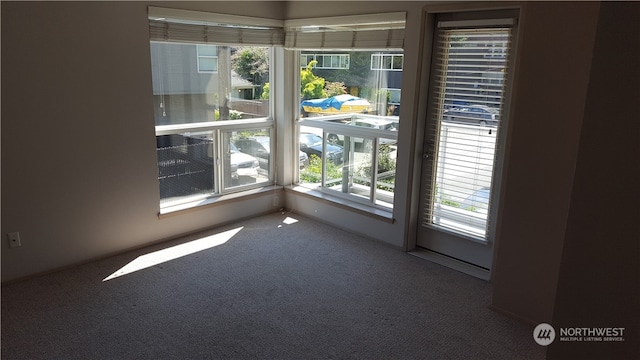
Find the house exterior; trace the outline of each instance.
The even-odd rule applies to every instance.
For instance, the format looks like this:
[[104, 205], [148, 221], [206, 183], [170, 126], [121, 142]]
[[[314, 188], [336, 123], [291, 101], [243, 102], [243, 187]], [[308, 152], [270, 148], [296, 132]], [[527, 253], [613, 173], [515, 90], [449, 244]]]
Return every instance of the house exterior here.
[[[348, 94], [368, 99], [375, 106], [377, 114], [398, 116], [399, 112], [402, 84], [402, 75], [404, 54], [396, 52], [364, 51], [328, 51], [324, 52], [310, 51], [301, 51], [301, 66], [305, 67], [312, 59], [318, 62], [313, 68], [314, 73], [329, 82], [343, 82]], [[380, 89], [384, 92], [378, 92], [373, 89]]]

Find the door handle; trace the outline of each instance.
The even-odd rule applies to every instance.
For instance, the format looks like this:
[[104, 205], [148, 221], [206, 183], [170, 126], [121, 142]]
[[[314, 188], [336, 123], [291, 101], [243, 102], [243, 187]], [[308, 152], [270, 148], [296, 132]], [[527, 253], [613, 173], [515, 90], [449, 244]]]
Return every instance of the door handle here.
[[430, 154], [433, 152], [434, 142], [432, 141], [428, 141], [424, 143], [423, 148], [423, 152], [422, 157], [423, 159], [427, 159], [430, 158]]

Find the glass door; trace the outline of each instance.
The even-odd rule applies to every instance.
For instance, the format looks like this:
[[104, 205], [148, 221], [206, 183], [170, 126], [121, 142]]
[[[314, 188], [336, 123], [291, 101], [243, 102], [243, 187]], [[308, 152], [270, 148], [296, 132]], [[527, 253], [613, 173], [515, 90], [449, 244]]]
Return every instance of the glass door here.
[[501, 159], [506, 95], [508, 90], [507, 81], [514, 18], [505, 19], [438, 21], [435, 34], [426, 124], [421, 193], [421, 217], [419, 223], [417, 245], [441, 255], [488, 270], [491, 266], [493, 250], [493, 232], [495, 228], [495, 195], [498, 191], [496, 173]]

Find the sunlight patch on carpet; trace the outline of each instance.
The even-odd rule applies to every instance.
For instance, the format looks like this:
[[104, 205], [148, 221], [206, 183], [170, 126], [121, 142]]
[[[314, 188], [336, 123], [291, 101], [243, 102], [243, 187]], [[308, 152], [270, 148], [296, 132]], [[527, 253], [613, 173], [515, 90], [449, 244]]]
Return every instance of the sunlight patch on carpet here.
[[[287, 225], [290, 225], [298, 222], [298, 220], [290, 217], [286, 217], [282, 222]], [[276, 227], [278, 228], [282, 228], [283, 226], [284, 225], [280, 224]]]
[[141, 270], [166, 262], [205, 250], [224, 244], [236, 235], [244, 227], [239, 227], [234, 229], [223, 232], [164, 249], [160, 250], [140, 256], [104, 279], [103, 282]]
[[298, 220], [290, 217], [288, 217], [284, 219], [283, 222], [284, 223], [288, 225], [294, 224], [294, 223], [298, 222]]

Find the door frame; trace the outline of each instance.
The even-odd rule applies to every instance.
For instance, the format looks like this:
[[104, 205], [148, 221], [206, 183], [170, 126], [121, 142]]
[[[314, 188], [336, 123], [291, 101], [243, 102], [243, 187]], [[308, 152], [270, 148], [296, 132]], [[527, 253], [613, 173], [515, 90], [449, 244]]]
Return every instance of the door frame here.
[[501, 131], [503, 135], [498, 140], [498, 146], [503, 150], [496, 153], [496, 166], [494, 170], [493, 184], [492, 188], [500, 190], [492, 193], [494, 206], [490, 214], [491, 226], [495, 229], [491, 240], [493, 249], [492, 270], [495, 264], [501, 225], [499, 221], [502, 204], [502, 194], [505, 190], [506, 169], [511, 129], [510, 109], [515, 97], [514, 84], [518, 73], [519, 61], [518, 56], [520, 44], [518, 33], [523, 23], [523, 3], [508, 3], [479, 3], [427, 5], [423, 7], [420, 19], [421, 23], [420, 41], [422, 45], [419, 52], [417, 78], [419, 79], [417, 100], [414, 111], [416, 118], [414, 123], [412, 171], [410, 187], [411, 191], [406, 224], [406, 234], [404, 250], [411, 254], [437, 263], [485, 280], [491, 281], [494, 273], [490, 270], [485, 270], [450, 257], [418, 247], [418, 230], [421, 225], [421, 194], [423, 166], [423, 154], [428, 150], [425, 135], [427, 124], [426, 120], [430, 110], [427, 105], [431, 87], [430, 85], [434, 37], [436, 33], [436, 19], [438, 14], [445, 13], [470, 13], [492, 11], [517, 11], [517, 23], [513, 28], [511, 43], [511, 56], [506, 85], [510, 90], [504, 96], [502, 118], [505, 122]]

